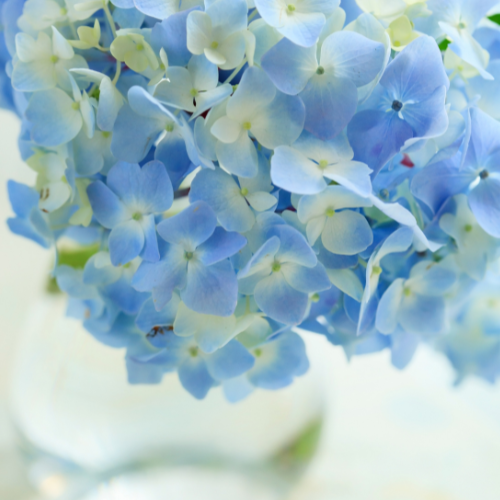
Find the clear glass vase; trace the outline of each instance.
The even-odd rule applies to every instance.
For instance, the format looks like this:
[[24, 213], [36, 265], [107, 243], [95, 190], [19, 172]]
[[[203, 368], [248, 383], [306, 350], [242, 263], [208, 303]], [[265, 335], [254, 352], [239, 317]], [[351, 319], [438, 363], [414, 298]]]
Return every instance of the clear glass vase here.
[[324, 407], [324, 391], [321, 361], [322, 340], [310, 333], [306, 339], [312, 369], [290, 387], [279, 391], [256, 391], [246, 400], [237, 404], [228, 404], [219, 388], [212, 390], [204, 401], [196, 401], [181, 386], [175, 374], [166, 375], [162, 383], [155, 386], [132, 386], [127, 383], [123, 351], [104, 346], [91, 337], [78, 322], [65, 316], [65, 300], [59, 296], [45, 296], [30, 314], [20, 345], [13, 375], [11, 398], [12, 415], [28, 465], [31, 479], [43, 495], [56, 499], [115, 500], [205, 499], [268, 500], [282, 498], [299, 477], [314, 454], [320, 432]]

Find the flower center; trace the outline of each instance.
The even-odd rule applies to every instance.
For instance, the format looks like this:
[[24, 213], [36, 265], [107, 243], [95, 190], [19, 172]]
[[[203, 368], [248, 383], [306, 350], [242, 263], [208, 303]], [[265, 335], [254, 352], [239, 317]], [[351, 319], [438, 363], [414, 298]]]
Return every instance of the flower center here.
[[59, 61], [59, 57], [55, 55], [52, 55], [50, 59], [53, 64], [54, 62], [54, 64], [58, 62]]
[[211, 44], [211, 48], [215, 50], [216, 49], [218, 48], [219, 44], [217, 41], [213, 41]]
[[320, 299], [320, 297], [318, 293], [314, 293], [311, 297], [312, 298], [310, 298], [312, 302], [318, 302]]
[[289, 13], [293, 13], [296, 9], [295, 5], [293, 4], [289, 4], [287, 8], [289, 12]]
[[260, 357], [262, 354], [262, 350], [258, 348], [254, 350], [254, 356], [256, 357]]
[[140, 212], [136, 212], [132, 217], [133, 220], [140, 221], [142, 218], [142, 214]]
[[396, 100], [394, 100], [392, 104], [392, 109], [397, 112], [398, 112], [402, 109], [403, 105], [400, 101]]
[[189, 354], [193, 357], [197, 357], [198, 353], [198, 347], [194, 346], [193, 346], [189, 348]]
[[80, 103], [78, 102], [73, 102], [71, 106], [73, 110], [79, 110], [80, 108]]
[[139, 51], [143, 51], [144, 49], [144, 45], [142, 44], [137, 44], [136, 46], [136, 50]]
[[195, 97], [199, 94], [198, 93], [197, 89], [193, 88], [190, 90], [190, 94], [194, 97]]
[[165, 128], [166, 131], [168, 132], [172, 132], [174, 129], [174, 125], [172, 124], [167, 124]]
[[186, 251], [184, 255], [185, 255], [185, 259], [189, 261], [190, 260], [193, 258], [194, 254], [195, 253]]
[[467, 232], [471, 232], [473, 228], [471, 224], [468, 224], [464, 226], [464, 230]]
[[320, 160], [318, 166], [319, 164], [319, 168], [324, 169], [328, 166], [328, 161], [326, 160]]
[[335, 210], [332, 208], [328, 208], [325, 213], [326, 216], [329, 217], [333, 217], [334, 213], [335, 215]]
[[372, 274], [376, 275], [380, 275], [382, 272], [382, 270], [380, 266], [373, 266], [372, 270]]
[[410, 288], [406, 287], [405, 287], [403, 291], [404, 295], [407, 297], [409, 297], [410, 296], [412, 292], [411, 292]]
[[252, 125], [251, 124], [251, 123], [247, 121], [248, 122], [244, 122], [242, 126], [244, 130], [250, 130]]
[[249, 194], [249, 190], [246, 188], [242, 188], [240, 191], [241, 195], [243, 196], [247, 196]]
[[274, 262], [272, 266], [272, 271], [275, 272], [279, 272], [281, 268], [281, 264], [278, 262]]
[[480, 179], [483, 180], [487, 178], [488, 178], [489, 174], [490, 173], [486, 170], [482, 170], [479, 175]]
[[325, 73], [325, 69], [321, 66], [318, 66], [317, 71], [316, 69], [316, 74], [321, 75], [323, 75]]
[[67, 13], [68, 12], [66, 8], [64, 8], [64, 7], [60, 9], [60, 14], [61, 16], [65, 16]]

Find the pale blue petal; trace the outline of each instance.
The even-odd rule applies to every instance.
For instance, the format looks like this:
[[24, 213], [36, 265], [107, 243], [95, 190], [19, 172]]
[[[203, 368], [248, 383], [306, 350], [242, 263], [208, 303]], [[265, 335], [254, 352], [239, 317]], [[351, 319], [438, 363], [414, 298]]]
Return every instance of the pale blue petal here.
[[440, 333], [443, 329], [445, 325], [445, 300], [441, 297], [425, 297], [417, 294], [413, 294], [408, 297], [405, 296], [401, 302], [399, 320], [400, 323], [406, 332], [418, 335], [434, 335]]
[[[376, 327], [381, 333], [388, 334], [392, 333], [397, 327], [400, 316], [400, 309], [403, 298], [403, 287], [404, 281], [401, 279], [396, 279], [386, 291], [380, 300], [376, 315]], [[422, 323], [422, 316], [420, 320]]]
[[420, 341], [418, 336], [410, 333], [402, 332], [396, 332], [391, 337], [391, 362], [397, 369], [402, 370], [408, 366], [417, 350]]
[[238, 274], [238, 278], [244, 278], [253, 274], [267, 270], [271, 273], [271, 266], [275, 255], [278, 251], [280, 247], [280, 241], [277, 236], [273, 236], [262, 245], [254, 254], [247, 264], [242, 268]]
[[349, 210], [345, 210], [340, 212], [336, 212], [333, 216], [328, 218], [322, 234], [322, 242], [326, 249], [336, 254], [343, 255], [354, 255], [363, 251], [371, 245], [373, 241], [373, 235], [369, 224], [364, 216], [356, 212]]
[[281, 269], [286, 281], [294, 288], [299, 291], [307, 293], [319, 292], [327, 290], [331, 287], [331, 283], [322, 264], [318, 263], [314, 268], [308, 268], [294, 264], [284, 264]]
[[37, 92], [32, 95], [25, 113], [26, 117], [33, 125], [31, 131], [31, 135], [34, 142], [40, 145], [49, 147], [56, 146], [69, 142], [76, 136], [82, 127], [83, 121], [80, 111], [73, 108], [73, 100], [63, 91], [59, 89], [53, 89], [47, 91]]
[[269, 50], [262, 58], [262, 67], [278, 89], [282, 92], [291, 95], [296, 95], [304, 89], [310, 78], [314, 75], [318, 65], [316, 57], [316, 47], [305, 48], [297, 46], [289, 40], [285, 38]]
[[289, 226], [280, 225], [272, 227], [268, 234], [270, 236], [278, 236], [280, 240], [280, 247], [276, 255], [277, 260], [280, 262], [289, 262], [312, 268], [316, 265], [317, 261], [316, 255], [302, 234], [295, 229]]
[[217, 158], [222, 168], [231, 173], [240, 177], [252, 178], [258, 173], [258, 155], [254, 143], [244, 131], [235, 142], [228, 144], [218, 141], [216, 147]]
[[357, 87], [365, 85], [371, 82], [383, 68], [385, 57], [385, 48], [382, 44], [369, 39], [355, 32], [347, 31], [341, 31], [332, 34], [325, 39], [322, 45], [320, 63], [325, 69], [333, 69], [336, 78], [346, 79], [350, 81]]
[[[282, 145], [291, 145], [300, 135], [304, 127], [305, 117], [306, 113], [303, 102], [299, 97], [286, 95], [278, 91], [273, 101], [256, 116], [252, 120], [252, 125], [251, 132], [259, 142], [263, 146], [269, 149], [273, 149]], [[286, 123], [286, 127], [282, 125]]]

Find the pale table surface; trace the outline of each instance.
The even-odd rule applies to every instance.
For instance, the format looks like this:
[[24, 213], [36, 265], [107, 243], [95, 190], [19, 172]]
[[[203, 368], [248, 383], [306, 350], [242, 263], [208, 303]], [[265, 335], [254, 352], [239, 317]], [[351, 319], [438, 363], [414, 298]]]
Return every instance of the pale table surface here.
[[[469, 381], [459, 389], [452, 388], [453, 375], [447, 363], [429, 349], [421, 349], [409, 369], [402, 373], [392, 368], [385, 353], [356, 359], [349, 365], [340, 349], [332, 347], [325, 355], [330, 380], [328, 395], [329, 416], [321, 449], [307, 474], [290, 500], [500, 500], [500, 389], [476, 380]], [[5, 500], [31, 500], [35, 498], [24, 475], [21, 461], [15, 450], [14, 437], [6, 408], [9, 374], [13, 351], [26, 314], [42, 291], [51, 254], [32, 243], [10, 234], [5, 223], [0, 222], [0, 499]], [[33, 173], [21, 161], [17, 152], [18, 119], [5, 112], [0, 112], [0, 219], [5, 220], [11, 213], [6, 194], [6, 181], [10, 178], [29, 183], [34, 179]]]

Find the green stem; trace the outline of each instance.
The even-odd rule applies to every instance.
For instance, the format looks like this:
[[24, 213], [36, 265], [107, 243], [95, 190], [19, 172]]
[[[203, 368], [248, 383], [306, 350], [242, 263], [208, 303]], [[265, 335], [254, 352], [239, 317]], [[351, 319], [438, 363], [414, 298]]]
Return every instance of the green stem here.
[[248, 24], [252, 21], [254, 17], [258, 14], [258, 10], [255, 8], [253, 12], [252, 12], [248, 18]]
[[116, 38], [117, 36], [115, 24], [110, 10], [107, 1], [105, 1], [104, 4], [103, 9], [105, 13], [107, 20], [113, 35], [113, 38]]
[[116, 71], [114, 79], [113, 78], [112, 82], [115, 86], [120, 77], [121, 73], [121, 63], [120, 61], [116, 61], [117, 67], [116, 66]]
[[236, 68], [234, 70], [231, 74], [223, 83], [224, 84], [230, 82], [239, 72], [245, 64], [247, 61], [246, 57], [245, 57], [239, 66]]

